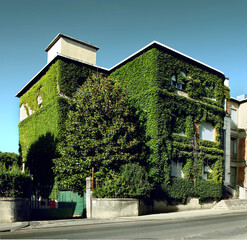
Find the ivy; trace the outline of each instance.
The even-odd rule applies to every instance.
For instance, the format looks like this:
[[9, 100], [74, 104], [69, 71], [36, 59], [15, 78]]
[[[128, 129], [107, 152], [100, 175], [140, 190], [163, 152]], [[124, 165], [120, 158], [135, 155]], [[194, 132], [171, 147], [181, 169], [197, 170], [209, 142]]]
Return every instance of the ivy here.
[[26, 110], [28, 117], [19, 123], [19, 132], [20, 152], [22, 157], [22, 161], [26, 163], [26, 167], [30, 170], [33, 178], [33, 182], [34, 186], [51, 185], [54, 183], [55, 177], [52, 169], [54, 165], [52, 159], [57, 158], [58, 154], [57, 148], [58, 144], [61, 140], [61, 134], [64, 129], [68, 110], [68, 98], [75, 92], [77, 87], [82, 84], [88, 76], [94, 72], [99, 72], [96, 68], [62, 57], [58, 57], [55, 61], [51, 62], [36, 82], [28, 91], [21, 96], [20, 101], [20, 107], [23, 106]]
[[23, 161], [26, 161], [28, 153], [32, 145], [39, 141], [39, 137], [43, 137], [47, 134], [53, 135], [55, 140], [59, 138], [59, 133], [62, 128], [62, 124], [66, 116], [67, 102], [64, 98], [55, 98], [50, 104], [42, 108], [38, 111], [19, 123], [19, 138], [21, 149]]
[[[163, 185], [168, 199], [176, 199], [184, 202], [187, 195], [193, 194], [198, 196], [202, 199], [211, 198], [219, 198], [221, 194], [221, 186], [223, 173], [222, 164], [222, 134], [225, 112], [223, 106], [224, 100], [229, 98], [229, 89], [224, 86], [224, 76], [220, 73], [163, 49], [154, 47], [144, 51], [124, 64], [114, 69], [109, 73], [112, 78], [116, 78], [126, 87], [130, 103], [134, 108], [145, 131], [144, 140], [149, 149], [147, 157], [147, 167], [148, 175], [154, 185], [158, 189]], [[85, 79], [93, 73], [97, 73], [98, 70], [85, 64], [59, 57], [47, 70], [32, 88], [20, 98], [20, 103], [30, 116], [19, 124], [20, 134], [20, 141], [22, 156], [26, 162], [31, 147], [43, 137], [48, 135], [54, 138], [55, 146], [60, 140], [60, 136], [63, 129], [67, 113], [67, 100], [63, 97], [70, 97], [76, 91], [77, 87], [83, 85]], [[215, 142], [200, 140], [198, 134], [198, 127], [201, 122], [210, 122], [216, 129], [217, 134]], [[171, 163], [174, 159], [183, 162], [184, 179], [171, 178]], [[179, 92], [171, 83], [171, 79], [174, 74], [178, 83], [184, 83], [185, 91]], [[208, 176], [208, 180], [202, 180], [203, 166], [207, 163], [212, 170]], [[38, 98], [42, 98], [42, 103], [38, 104]]]
[[[223, 156], [221, 148], [222, 142], [223, 119], [225, 115], [223, 105], [226, 94], [223, 75], [207, 68], [178, 57], [165, 50], [157, 48], [148, 49], [138, 56], [113, 71], [110, 76], [117, 77], [127, 89], [131, 99], [131, 103], [138, 111], [140, 118], [145, 121], [146, 143], [150, 149], [150, 154], [148, 158], [149, 176], [155, 184], [157, 188], [161, 183], [167, 199], [175, 199], [184, 202], [188, 195], [198, 195], [201, 199], [212, 198], [219, 198], [221, 195], [220, 183], [222, 183], [223, 169], [219, 164], [222, 164]], [[210, 122], [216, 129], [217, 134], [215, 142], [207, 141], [199, 139], [198, 128], [201, 122]], [[179, 161], [183, 163], [184, 179], [171, 178], [171, 160]], [[185, 86], [185, 90], [181, 97], [177, 92], [176, 88], [171, 85], [171, 78], [175, 75], [178, 84], [183, 82]], [[208, 176], [208, 180], [202, 180], [203, 167], [208, 163], [212, 171]]]
[[[32, 144], [34, 144], [41, 137], [51, 133], [59, 142], [59, 138], [62, 128], [63, 130], [68, 107], [66, 97], [71, 96], [76, 91], [77, 87], [83, 83], [87, 77], [99, 70], [79, 62], [67, 59], [59, 56], [58, 59], [51, 64], [47, 70], [29, 90], [20, 97], [20, 106], [23, 105], [26, 110], [29, 117], [20, 122], [19, 127], [19, 132], [22, 157], [24, 161], [26, 161], [28, 152]], [[42, 103], [38, 104], [38, 97], [42, 98]], [[29, 112], [29, 108], [33, 113]]]

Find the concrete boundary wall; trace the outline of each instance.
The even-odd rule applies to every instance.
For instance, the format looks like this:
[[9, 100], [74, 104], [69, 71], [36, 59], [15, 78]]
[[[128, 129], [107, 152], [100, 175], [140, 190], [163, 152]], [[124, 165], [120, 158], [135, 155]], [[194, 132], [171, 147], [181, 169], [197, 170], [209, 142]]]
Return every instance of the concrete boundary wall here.
[[[190, 196], [187, 200], [186, 204], [172, 205], [167, 204], [167, 202], [165, 201], [154, 201], [152, 206], [146, 206], [146, 213], [163, 213], [168, 212], [185, 211], [192, 210], [209, 209], [213, 208], [215, 206], [216, 202], [201, 204], [199, 203], [199, 199], [197, 198], [190, 198]], [[143, 213], [145, 213], [145, 210], [142, 210]]]
[[10, 222], [23, 221], [30, 220], [30, 200], [27, 198], [0, 198], [0, 222]]
[[92, 218], [98, 218], [96, 219], [105, 218], [113, 218], [117, 217], [134, 216], [138, 216], [139, 214], [139, 200], [135, 199], [127, 198], [92, 198]]
[[148, 205], [143, 201], [139, 201], [138, 199], [124, 198], [91, 198], [92, 208], [92, 213], [91, 217], [99, 219], [106, 218], [110, 218], [130, 216], [137, 216], [147, 214], [156, 213], [160, 213], [182, 211], [190, 210], [211, 209], [216, 203], [210, 203], [201, 205], [198, 198], [189, 198], [186, 205], [168, 205], [166, 201], [154, 201], [152, 205]]
[[170, 205], [165, 201], [156, 201], [154, 200], [151, 204], [147, 204], [143, 201], [139, 201], [138, 199], [128, 198], [92, 198], [92, 177], [87, 177], [86, 180], [86, 214], [87, 218], [96, 218], [100, 219], [105, 218], [111, 218], [129, 216], [137, 216], [146, 214], [171, 212], [191, 210], [210, 209], [216, 204], [216, 202], [204, 204], [201, 205], [198, 198], [188, 197], [187, 201], [185, 205]]

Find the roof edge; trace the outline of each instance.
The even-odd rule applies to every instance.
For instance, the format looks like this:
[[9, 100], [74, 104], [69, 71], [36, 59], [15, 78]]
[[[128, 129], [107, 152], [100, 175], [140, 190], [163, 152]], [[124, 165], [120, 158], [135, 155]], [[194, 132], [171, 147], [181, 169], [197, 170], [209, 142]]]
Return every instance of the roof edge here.
[[61, 33], [59, 33], [52, 41], [45, 49], [46, 52], [50, 50], [55, 43], [59, 40], [59, 38], [63, 37], [74, 41], [88, 46], [93, 48], [97, 50], [96, 51], [100, 48], [96, 46], [91, 44], [77, 39]]
[[43, 74], [43, 72], [47, 70], [48, 69], [50, 65], [52, 65], [55, 60], [60, 57], [64, 58], [81, 63], [87, 65], [91, 67], [97, 68], [107, 72], [109, 71], [109, 69], [96, 65], [91, 64], [83, 61], [80, 61], [76, 59], [60, 54], [57, 54], [55, 58], [44, 66], [27, 84], [14, 96], [20, 98], [25, 92], [25, 89], [28, 88], [29, 88], [36, 83], [35, 81], [39, 76]]
[[233, 101], [234, 101], [240, 104], [246, 102], [247, 102], [247, 98], [242, 100], [239, 100], [233, 97], [230, 97], [230, 100]]
[[112, 71], [113, 70], [124, 63], [125, 62], [129, 60], [139, 54], [143, 51], [144, 51], [153, 45], [157, 45], [161, 47], [169, 50], [173, 52], [190, 60], [191, 60], [196, 63], [208, 68], [221, 74], [225, 76], [225, 74], [219, 70], [208, 65], [191, 57], [176, 50], [163, 44], [159, 42], [154, 40], [155, 41], [153, 41], [139, 50], [134, 53], [120, 62], [115, 65], [108, 70]]

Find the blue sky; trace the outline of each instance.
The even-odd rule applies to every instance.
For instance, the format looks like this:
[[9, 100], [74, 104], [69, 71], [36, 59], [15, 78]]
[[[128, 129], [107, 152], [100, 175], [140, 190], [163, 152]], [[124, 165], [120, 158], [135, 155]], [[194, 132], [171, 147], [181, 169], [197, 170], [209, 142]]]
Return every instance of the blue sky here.
[[154, 40], [158, 41], [181, 52], [224, 72], [226, 77], [230, 77], [231, 96], [235, 97], [239, 95], [247, 93], [247, 77], [245, 72], [247, 68], [247, 26], [247, 0], [242, 0], [135, 0], [0, 0], [0, 115], [0, 152], [18, 152], [19, 99], [14, 96], [46, 63], [46, 54], [44, 50], [58, 33], [62, 33], [100, 47], [97, 53], [97, 65], [109, 68], [140, 49]]

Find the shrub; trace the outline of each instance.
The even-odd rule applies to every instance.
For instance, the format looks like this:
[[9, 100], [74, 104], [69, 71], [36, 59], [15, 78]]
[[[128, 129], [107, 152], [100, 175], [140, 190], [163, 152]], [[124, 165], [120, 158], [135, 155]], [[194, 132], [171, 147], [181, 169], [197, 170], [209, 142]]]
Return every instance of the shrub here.
[[139, 165], [138, 163], [130, 163], [123, 165], [120, 169], [120, 174], [111, 179], [106, 180], [102, 186], [96, 188], [93, 193], [93, 196], [101, 198], [137, 198], [139, 199], [149, 197], [152, 187], [148, 180], [148, 176], [146, 171], [144, 167]]
[[17, 165], [21, 166], [21, 159], [19, 155], [15, 153], [5, 152], [1, 152], [0, 150], [0, 162], [5, 164], [6, 168], [7, 168], [12, 165], [15, 164], [19, 164]]
[[188, 197], [189, 196], [194, 196], [199, 198], [200, 202], [202, 202], [208, 200], [216, 200], [221, 198], [222, 194], [222, 185], [219, 181], [219, 183], [215, 183], [214, 181], [210, 180], [199, 180], [195, 186], [195, 181], [188, 179], [179, 178], [173, 177], [170, 184], [166, 184], [165, 181], [161, 186], [162, 192], [165, 198], [166, 199], [170, 202], [182, 203], [185, 204]]
[[29, 174], [25, 173], [21, 173], [20, 169], [16, 166], [8, 167], [10, 168], [6, 169], [5, 165], [1, 163], [0, 166], [0, 187], [1, 185], [0, 192], [0, 197], [28, 197], [29, 193], [31, 180], [31, 176]]

